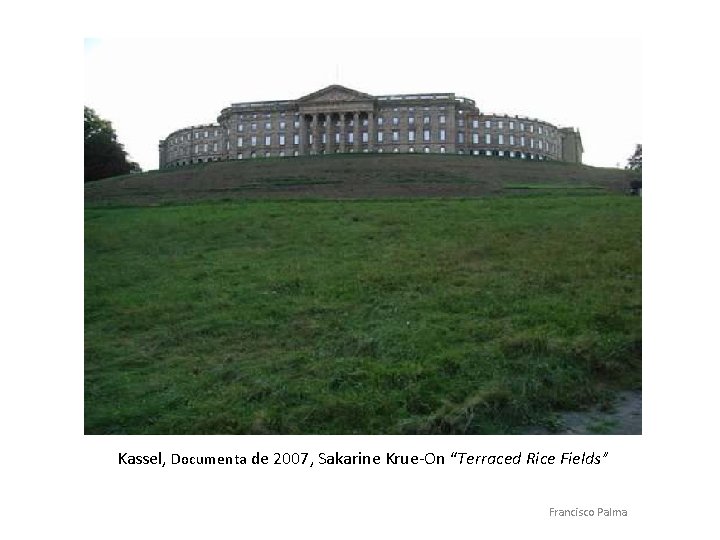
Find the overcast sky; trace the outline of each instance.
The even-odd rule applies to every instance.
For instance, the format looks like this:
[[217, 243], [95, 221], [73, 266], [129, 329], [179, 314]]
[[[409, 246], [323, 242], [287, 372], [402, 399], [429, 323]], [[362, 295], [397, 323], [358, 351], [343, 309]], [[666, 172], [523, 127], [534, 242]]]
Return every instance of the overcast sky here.
[[559, 126], [579, 127], [585, 148], [584, 163], [599, 166], [623, 166], [637, 143], [642, 142], [640, 41], [623, 38], [593, 38], [523, 39], [497, 36], [491, 38], [455, 39], [445, 38], [416, 49], [412, 45], [423, 38], [329, 40], [325, 39], [259, 39], [235, 40], [200, 37], [189, 39], [85, 39], [85, 104], [111, 122], [130, 156], [145, 170], [158, 168], [158, 142], [176, 129], [197, 124], [215, 122], [221, 109], [237, 101], [295, 99], [335, 82], [371, 94], [450, 92], [473, 99], [481, 111], [536, 117]]

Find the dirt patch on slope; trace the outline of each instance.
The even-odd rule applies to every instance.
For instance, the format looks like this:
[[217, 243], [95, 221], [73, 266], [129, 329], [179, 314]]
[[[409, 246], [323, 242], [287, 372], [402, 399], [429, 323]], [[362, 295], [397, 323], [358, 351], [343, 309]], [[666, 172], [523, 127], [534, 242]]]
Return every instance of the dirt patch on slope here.
[[563, 412], [558, 414], [558, 420], [556, 428], [552, 430], [542, 427], [531, 428], [524, 433], [529, 434], [556, 434], [575, 435], [579, 434], [638, 435], [642, 434], [642, 392], [637, 390], [619, 392], [611, 406], [607, 408], [596, 407], [588, 411], [576, 412]]

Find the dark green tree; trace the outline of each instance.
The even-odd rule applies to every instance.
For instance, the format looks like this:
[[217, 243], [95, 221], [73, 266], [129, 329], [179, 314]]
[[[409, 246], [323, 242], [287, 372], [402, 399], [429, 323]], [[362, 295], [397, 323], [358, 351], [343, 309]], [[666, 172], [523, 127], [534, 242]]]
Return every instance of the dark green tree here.
[[637, 144], [634, 154], [628, 159], [627, 169], [642, 172], [642, 144]]
[[99, 117], [92, 108], [84, 107], [84, 178], [85, 182], [91, 181], [132, 172], [142, 171], [137, 163], [128, 161], [127, 154], [124, 150], [123, 145], [119, 143], [110, 122]]
[[628, 159], [628, 163], [626, 169], [632, 171], [632, 175], [630, 179], [630, 194], [637, 195], [642, 187], [642, 144], [637, 144], [634, 154]]

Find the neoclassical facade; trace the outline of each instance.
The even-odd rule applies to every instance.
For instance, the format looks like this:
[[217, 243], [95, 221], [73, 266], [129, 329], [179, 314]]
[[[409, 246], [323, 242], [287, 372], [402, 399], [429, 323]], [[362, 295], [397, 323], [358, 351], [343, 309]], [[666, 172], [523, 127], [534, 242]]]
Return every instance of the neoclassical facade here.
[[538, 119], [480, 112], [473, 100], [450, 93], [373, 96], [338, 85], [332, 85], [295, 100], [236, 103], [222, 110], [216, 123], [193, 126], [175, 131], [159, 143], [160, 168], [223, 160], [314, 155], [351, 152], [368, 153], [448, 153], [536, 160], [556, 160], [581, 163], [583, 150], [580, 132], [574, 128], [560, 128]]

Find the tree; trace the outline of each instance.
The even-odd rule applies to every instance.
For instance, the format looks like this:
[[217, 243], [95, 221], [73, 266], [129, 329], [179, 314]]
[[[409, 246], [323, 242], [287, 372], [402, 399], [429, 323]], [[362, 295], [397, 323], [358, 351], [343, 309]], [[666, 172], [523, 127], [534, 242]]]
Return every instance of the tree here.
[[637, 144], [634, 154], [628, 159], [627, 169], [633, 172], [630, 180], [630, 193], [637, 196], [642, 188], [642, 144]]
[[141, 171], [138, 163], [127, 161], [127, 154], [124, 150], [123, 145], [118, 142], [114, 131], [110, 122], [99, 117], [92, 108], [84, 107], [84, 178], [85, 182], [118, 175]]
[[637, 144], [634, 154], [628, 159], [628, 163], [626, 168], [630, 170], [642, 172], [642, 144]]

